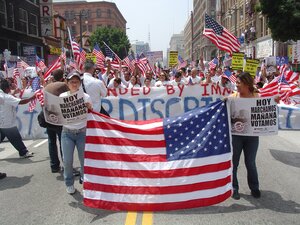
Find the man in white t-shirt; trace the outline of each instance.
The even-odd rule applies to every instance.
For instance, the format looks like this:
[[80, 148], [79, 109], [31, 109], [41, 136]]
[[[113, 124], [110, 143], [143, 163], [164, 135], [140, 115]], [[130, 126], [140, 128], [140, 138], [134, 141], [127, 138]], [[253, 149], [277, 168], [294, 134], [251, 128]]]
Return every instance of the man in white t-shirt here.
[[90, 97], [92, 101], [93, 106], [93, 110], [96, 112], [100, 112], [101, 108], [101, 98], [106, 96], [107, 94], [107, 89], [102, 81], [93, 77], [92, 75], [94, 72], [95, 68], [94, 63], [90, 60], [86, 60], [84, 67], [85, 71], [83, 75], [83, 84], [84, 90]]
[[29, 98], [25, 99], [21, 99], [17, 98], [10, 94], [11, 90], [11, 85], [7, 80], [3, 79], [1, 80], [0, 99], [0, 131], [1, 141], [6, 137], [14, 147], [19, 153], [20, 158], [28, 158], [33, 156], [33, 153], [28, 151], [22, 140], [20, 133], [16, 125], [16, 113], [17, 113], [16, 109], [19, 104], [26, 104], [32, 100], [35, 99], [35, 95]]

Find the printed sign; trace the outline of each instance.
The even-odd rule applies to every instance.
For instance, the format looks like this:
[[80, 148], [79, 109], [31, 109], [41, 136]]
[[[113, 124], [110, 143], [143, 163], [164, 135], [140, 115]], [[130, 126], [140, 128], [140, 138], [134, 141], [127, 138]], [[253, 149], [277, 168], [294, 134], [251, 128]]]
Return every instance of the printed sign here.
[[27, 77], [33, 78], [38, 76], [36, 71], [36, 67], [27, 67], [24, 71], [24, 76]]
[[244, 67], [244, 72], [249, 72], [251, 76], [255, 77], [256, 75], [257, 69], [259, 65], [260, 61], [256, 59], [247, 59], [246, 62], [245, 69]]
[[244, 53], [232, 53], [232, 69], [235, 70], [243, 70], [244, 58]]
[[231, 118], [231, 131], [233, 135], [248, 136], [276, 135], [278, 132], [278, 113], [277, 104], [274, 100], [274, 98], [229, 98]]
[[172, 67], [178, 64], [178, 51], [170, 51], [169, 54], [169, 67]]
[[45, 119], [49, 124], [59, 125], [76, 124], [86, 120], [88, 110], [85, 104], [84, 98], [84, 94], [82, 90], [66, 97], [60, 97], [53, 95], [48, 92], [44, 91], [44, 103], [45, 101], [44, 110]]

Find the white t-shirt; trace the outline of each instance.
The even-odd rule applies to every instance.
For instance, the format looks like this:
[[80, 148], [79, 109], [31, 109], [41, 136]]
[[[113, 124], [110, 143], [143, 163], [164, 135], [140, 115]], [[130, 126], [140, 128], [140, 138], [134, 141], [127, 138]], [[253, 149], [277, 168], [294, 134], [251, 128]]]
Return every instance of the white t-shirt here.
[[84, 85], [86, 92], [90, 97], [92, 102], [94, 112], [100, 112], [101, 106], [101, 97], [105, 97], [107, 94], [107, 90], [103, 82], [100, 80], [93, 77], [92, 76], [92, 75], [88, 73], [84, 73], [83, 78]]
[[15, 97], [9, 94], [4, 93], [0, 88], [0, 128], [11, 128], [15, 126], [16, 126], [16, 108], [18, 105], [21, 99]]
[[[64, 127], [71, 130], [76, 130], [81, 129], [85, 127], [86, 127], [86, 122], [88, 121], [81, 121], [81, 122], [74, 124], [67, 125], [63, 125], [63, 127]], [[87, 103], [87, 102], [92, 104], [92, 102], [90, 96], [88, 94], [84, 93], [84, 102]], [[71, 95], [69, 91], [67, 92], [65, 92], [59, 95], [59, 97], [66, 97], [70, 95]]]

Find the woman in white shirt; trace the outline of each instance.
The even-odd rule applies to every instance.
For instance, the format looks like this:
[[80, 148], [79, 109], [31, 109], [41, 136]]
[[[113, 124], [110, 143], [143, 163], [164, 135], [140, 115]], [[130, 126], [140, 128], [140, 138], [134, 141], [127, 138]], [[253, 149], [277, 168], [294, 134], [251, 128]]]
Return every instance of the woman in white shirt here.
[[[81, 165], [81, 174], [80, 183], [82, 183], [83, 170], [84, 162], [84, 154], [86, 131], [86, 121], [82, 121], [75, 124], [67, 125], [63, 125], [63, 129], [61, 135], [62, 149], [64, 161], [64, 177], [65, 183], [67, 187], [66, 190], [68, 194], [75, 194], [73, 171], [73, 159], [75, 147], [76, 146], [78, 153], [79, 160]], [[60, 97], [66, 97], [71, 95], [79, 91], [81, 84], [81, 76], [76, 70], [67, 75], [66, 81], [70, 91], [65, 92], [60, 95]], [[86, 114], [88, 109], [92, 109], [92, 102], [90, 96], [84, 92], [84, 102], [86, 106]]]
[[155, 84], [156, 87], [159, 87], [168, 85], [170, 83], [166, 73], [162, 72], [159, 76], [159, 79]]

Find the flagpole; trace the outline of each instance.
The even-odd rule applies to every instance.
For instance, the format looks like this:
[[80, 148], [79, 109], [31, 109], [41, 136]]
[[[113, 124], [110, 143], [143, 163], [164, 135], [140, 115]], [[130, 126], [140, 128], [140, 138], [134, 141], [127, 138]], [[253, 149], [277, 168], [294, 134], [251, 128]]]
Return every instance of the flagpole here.
[[104, 45], [110, 49], [110, 51], [112, 51], [115, 55], [119, 57], [107, 44], [103, 41]]
[[73, 50], [72, 46], [72, 42], [71, 33], [69, 27], [67, 27], [69, 40], [70, 40], [71, 50], [72, 54], [70, 56], [71, 60], [73, 55], [73, 59], [74, 57], [75, 59]]

